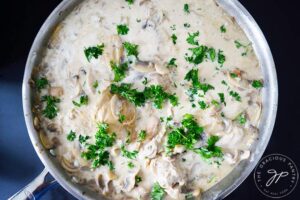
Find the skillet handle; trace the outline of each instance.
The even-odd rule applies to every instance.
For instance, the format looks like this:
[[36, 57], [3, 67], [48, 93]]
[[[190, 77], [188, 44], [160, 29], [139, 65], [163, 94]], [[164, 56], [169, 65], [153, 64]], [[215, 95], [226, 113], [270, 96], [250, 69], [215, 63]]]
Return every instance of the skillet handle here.
[[11, 197], [7, 199], [10, 200], [37, 200], [42, 196], [49, 190], [58, 185], [58, 183], [52, 178], [48, 172], [49, 171], [45, 168], [39, 175], [26, 186]]

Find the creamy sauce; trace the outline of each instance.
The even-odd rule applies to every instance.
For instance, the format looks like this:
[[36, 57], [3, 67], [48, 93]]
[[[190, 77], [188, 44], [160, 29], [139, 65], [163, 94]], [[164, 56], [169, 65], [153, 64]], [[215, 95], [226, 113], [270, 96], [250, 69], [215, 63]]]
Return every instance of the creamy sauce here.
[[[77, 7], [56, 29], [45, 52], [44, 57], [33, 78], [46, 77], [49, 82], [47, 87], [36, 93], [38, 106], [33, 107], [36, 114], [34, 122], [39, 131], [42, 143], [59, 160], [75, 182], [87, 185], [94, 190], [112, 199], [149, 199], [153, 184], [158, 183], [165, 191], [165, 199], [185, 199], [186, 194], [192, 194], [199, 200], [202, 193], [221, 180], [242, 160], [249, 158], [251, 145], [257, 137], [261, 110], [261, 90], [252, 87], [252, 80], [262, 80], [260, 68], [250, 42], [236, 22], [212, 0], [136, 0], [131, 6], [124, 0], [86, 0]], [[201, 138], [195, 146], [200, 147], [206, 144], [207, 138], [213, 135], [220, 137], [216, 145], [222, 149], [223, 157], [206, 159], [198, 154], [179, 145], [173, 149], [171, 157], [166, 151], [166, 143], [170, 129], [166, 124], [166, 118], [171, 116], [170, 124], [174, 127], [178, 126], [186, 113], [193, 115], [198, 124], [205, 128]], [[155, 108], [152, 102], [146, 102], [144, 106], [137, 107], [120, 96], [110, 92], [110, 86], [114, 81], [114, 73], [110, 65], [110, 61], [121, 63], [131, 60], [125, 77], [120, 83], [131, 83], [133, 88], [142, 91], [147, 85], [161, 85], [165, 91], [178, 97], [179, 106], [174, 106], [168, 101], [164, 102], [161, 109]], [[89, 136], [88, 143], [93, 144], [97, 130], [97, 123], [109, 123], [109, 133], [116, 132], [116, 140], [112, 147], [107, 147], [114, 170], [104, 165], [91, 170], [91, 162], [79, 156], [87, 149], [78, 140], [79, 135]], [[223, 65], [206, 57], [203, 62], [194, 66], [185, 59], [186, 53], [190, 54], [189, 48], [195, 47], [186, 41], [188, 34], [195, 33], [199, 30], [198, 43], [222, 51], [226, 58]], [[198, 69], [200, 83], [207, 83], [215, 87], [202, 96], [196, 96], [192, 103], [188, 93], [192, 83], [184, 78], [192, 68]], [[52, 119], [46, 118], [42, 113], [46, 102], [40, 102], [40, 96], [51, 95], [60, 99], [57, 116]], [[105, 45], [103, 54], [88, 61], [84, 54], [84, 49], [101, 43]], [[138, 58], [127, 56], [123, 46], [124, 41], [139, 45]], [[130, 159], [122, 155], [121, 147], [127, 139], [126, 149], [131, 152], [138, 151], [136, 159]], [[116, 26], [124, 23], [129, 29], [128, 34], [118, 35]], [[88, 103], [79, 107], [75, 106], [72, 101], [78, 102], [82, 95], [88, 95]], [[144, 129], [147, 134], [145, 141], [138, 141], [138, 133]], [[75, 141], [68, 141], [67, 136], [71, 130], [77, 134]], [[167, 67], [171, 58], [176, 58], [176, 67]], [[205, 102], [209, 107], [202, 110], [198, 104], [199, 100]], [[123, 123], [118, 122], [120, 113], [127, 117]], [[224, 93], [225, 104], [220, 101], [219, 93]], [[240, 102], [230, 92], [237, 92], [240, 97]], [[173, 34], [178, 37], [175, 45], [171, 38]], [[136, 176], [142, 177], [142, 181], [136, 185]], [[189, 12], [184, 12], [184, 4], [188, 4]], [[243, 115], [246, 121], [240, 123], [239, 118]], [[142, 84], [146, 77], [149, 84]], [[128, 167], [129, 161], [133, 164], [132, 168]]]

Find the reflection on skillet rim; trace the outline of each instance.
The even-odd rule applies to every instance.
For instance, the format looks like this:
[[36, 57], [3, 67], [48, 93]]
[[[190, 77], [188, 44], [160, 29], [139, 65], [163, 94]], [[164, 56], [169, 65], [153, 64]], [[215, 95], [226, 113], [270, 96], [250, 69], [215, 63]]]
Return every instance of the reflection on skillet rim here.
[[[251, 159], [243, 161], [225, 178], [202, 195], [202, 199], [221, 199], [225, 197], [241, 184], [244, 180], [252, 171], [262, 155], [269, 141], [273, 128], [276, 116], [278, 95], [277, 86], [277, 81], [274, 63], [269, 47], [261, 31], [255, 21], [240, 3], [235, 0], [219, 1], [218, 2], [222, 8], [234, 17], [247, 36], [253, 42], [253, 47], [258, 58], [261, 66], [264, 79], [263, 100], [263, 104], [264, 108], [259, 129], [260, 130], [259, 139], [253, 146]], [[99, 196], [70, 181], [69, 177], [55, 160], [43, 148], [39, 141], [38, 135], [33, 126], [31, 109], [32, 97], [31, 89], [28, 83], [31, 77], [32, 68], [40, 61], [42, 51], [45, 47], [48, 40], [55, 26], [63, 20], [73, 9], [81, 1], [77, 0], [71, 0], [69, 1], [63, 1], [53, 12], [46, 21], [40, 30], [34, 42], [27, 60], [23, 83], [23, 106], [26, 123], [31, 140], [42, 162], [58, 182], [69, 192], [79, 199], [95, 199]]]

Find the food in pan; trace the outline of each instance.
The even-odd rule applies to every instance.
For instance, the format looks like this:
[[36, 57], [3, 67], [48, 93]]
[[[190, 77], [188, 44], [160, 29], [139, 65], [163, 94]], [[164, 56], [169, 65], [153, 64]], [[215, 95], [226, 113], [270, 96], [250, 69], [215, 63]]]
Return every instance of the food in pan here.
[[73, 10], [56, 28], [49, 41], [40, 64], [33, 70], [32, 85], [35, 89], [33, 110], [34, 116], [34, 123], [44, 147], [58, 160], [74, 182], [84, 185], [109, 199], [200, 199], [202, 193], [220, 181], [242, 160], [247, 159], [251, 156], [250, 147], [258, 137], [259, 132], [258, 127], [262, 109], [262, 96], [263, 81], [260, 67], [251, 43], [234, 19], [224, 12], [214, 0], [86, 0]]

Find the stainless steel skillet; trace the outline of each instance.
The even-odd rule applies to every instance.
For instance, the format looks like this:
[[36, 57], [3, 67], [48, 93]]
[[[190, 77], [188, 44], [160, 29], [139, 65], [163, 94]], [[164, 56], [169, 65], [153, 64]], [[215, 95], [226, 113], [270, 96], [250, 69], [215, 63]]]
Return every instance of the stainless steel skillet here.
[[[263, 99], [263, 110], [262, 117], [259, 129], [260, 131], [259, 138], [252, 148], [252, 153], [251, 158], [242, 162], [227, 176], [223, 180], [203, 194], [203, 199], [223, 199], [235, 189], [244, 181], [254, 168], [264, 152], [267, 146], [272, 133], [276, 115], [278, 98], [278, 92], [276, 72], [274, 63], [270, 49], [262, 32], [252, 17], [242, 5], [236, 0], [216, 0], [222, 8], [235, 18], [253, 44], [254, 49], [259, 60], [262, 70], [264, 78]], [[41, 61], [42, 53], [46, 46], [49, 38], [55, 27], [83, 0], [64, 0], [52, 13], [43, 25], [35, 39], [29, 54], [24, 75], [22, 93], [23, 91], [23, 106], [25, 119], [29, 135], [36, 152], [46, 168], [41, 175], [30, 184], [10, 199], [24, 199], [33, 197], [38, 194], [40, 195], [44, 188], [48, 188], [47, 186], [53, 184], [53, 181], [49, 183], [45, 183], [44, 178], [48, 171], [57, 181], [61, 185], [70, 193], [79, 199], [99, 199], [99, 195], [94, 193], [83, 187], [73, 183], [68, 176], [53, 157], [47, 152], [41, 144], [37, 133], [33, 126], [33, 116], [31, 111], [33, 91], [30, 87], [29, 83], [32, 73], [33, 68]]]

